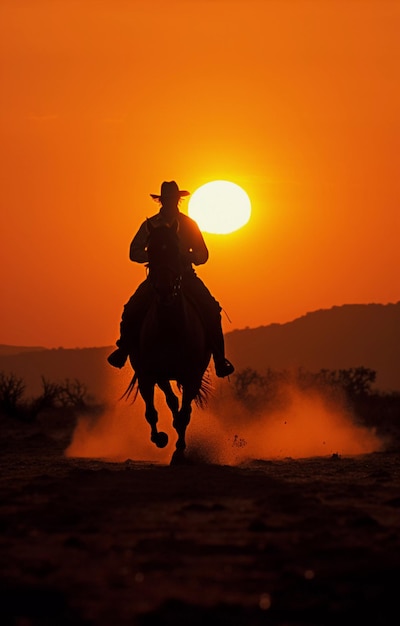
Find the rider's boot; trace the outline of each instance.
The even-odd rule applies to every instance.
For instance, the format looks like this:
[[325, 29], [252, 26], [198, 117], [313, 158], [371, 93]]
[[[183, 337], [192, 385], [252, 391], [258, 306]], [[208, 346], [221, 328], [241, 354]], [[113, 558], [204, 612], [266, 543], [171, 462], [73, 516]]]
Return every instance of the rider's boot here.
[[108, 356], [107, 360], [109, 364], [116, 368], [121, 369], [125, 364], [129, 355], [132, 351], [132, 348], [138, 344], [140, 329], [144, 315], [145, 309], [138, 294], [144, 292], [144, 287], [143, 283], [140, 287], [130, 299], [124, 307], [120, 324], [120, 336], [116, 343], [117, 349]]
[[225, 352], [224, 339], [221, 325], [219, 322], [214, 329], [213, 335], [212, 346], [213, 357], [215, 366], [215, 369], [217, 377], [223, 378], [233, 373], [235, 369], [231, 362], [225, 357]]
[[214, 360], [216, 373], [217, 377], [223, 378], [233, 373], [235, 369], [232, 363], [228, 359], [224, 357], [216, 359], [216, 355], [214, 353]]
[[120, 338], [116, 343], [117, 349], [110, 354], [107, 358], [108, 363], [114, 367], [121, 369], [125, 364], [127, 360], [128, 356], [128, 349], [122, 338]]

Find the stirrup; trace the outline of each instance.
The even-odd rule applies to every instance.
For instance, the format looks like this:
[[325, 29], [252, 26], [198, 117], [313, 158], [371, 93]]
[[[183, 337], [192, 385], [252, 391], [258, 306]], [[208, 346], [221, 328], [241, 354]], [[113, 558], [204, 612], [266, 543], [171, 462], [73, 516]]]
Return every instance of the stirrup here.
[[215, 365], [216, 373], [217, 377], [223, 378], [232, 374], [235, 370], [234, 366], [230, 362], [229, 360], [225, 358], [225, 359]]
[[116, 350], [108, 356], [107, 360], [109, 364], [116, 368], [121, 369], [125, 364], [128, 356], [126, 352], [125, 352], [120, 348]]

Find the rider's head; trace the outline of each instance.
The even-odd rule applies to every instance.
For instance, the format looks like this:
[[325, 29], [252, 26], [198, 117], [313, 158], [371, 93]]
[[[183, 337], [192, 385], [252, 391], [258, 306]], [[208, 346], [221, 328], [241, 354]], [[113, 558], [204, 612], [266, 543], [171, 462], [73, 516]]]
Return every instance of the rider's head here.
[[170, 209], [177, 208], [180, 200], [180, 199], [191, 194], [187, 191], [183, 190], [179, 190], [178, 184], [174, 181], [164, 181], [161, 186], [161, 192], [159, 195], [155, 194], [150, 194], [152, 198], [159, 202], [163, 208]]

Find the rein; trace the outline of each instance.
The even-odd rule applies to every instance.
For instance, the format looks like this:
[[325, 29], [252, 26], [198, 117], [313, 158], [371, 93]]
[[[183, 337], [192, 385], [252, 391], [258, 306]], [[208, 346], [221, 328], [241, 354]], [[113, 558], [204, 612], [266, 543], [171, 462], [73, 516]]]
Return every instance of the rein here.
[[175, 278], [170, 282], [167, 287], [163, 287], [158, 284], [154, 277], [157, 271], [148, 267], [147, 272], [147, 277], [154, 291], [162, 303], [165, 305], [172, 306], [181, 292], [182, 280], [182, 273], [177, 274], [173, 268], [166, 267], [165, 270], [171, 272], [171, 274], [175, 274]]

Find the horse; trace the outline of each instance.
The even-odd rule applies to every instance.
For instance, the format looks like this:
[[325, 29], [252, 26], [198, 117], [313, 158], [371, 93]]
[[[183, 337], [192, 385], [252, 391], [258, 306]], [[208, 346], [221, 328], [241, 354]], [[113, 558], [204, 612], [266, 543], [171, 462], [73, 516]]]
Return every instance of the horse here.
[[[134, 374], [124, 394], [127, 398], [134, 391], [134, 402], [139, 392], [145, 404], [145, 417], [151, 428], [151, 441], [159, 448], [164, 448], [168, 443], [168, 434], [157, 429], [158, 415], [154, 401], [156, 385], [164, 394], [166, 403], [172, 414], [173, 420], [172, 424], [177, 434], [175, 449], [170, 464], [185, 463], [186, 431], [191, 419], [192, 403], [201, 408], [205, 407], [211, 388], [208, 375], [208, 368], [211, 357], [211, 349], [208, 344], [204, 325], [194, 303], [187, 297], [182, 286], [182, 259], [179, 247], [178, 222], [174, 221], [171, 225], [154, 226], [147, 219], [148, 235], [147, 251], [148, 259], [148, 279], [153, 291], [153, 300], [142, 323], [138, 344], [128, 355]], [[170, 381], [175, 381], [180, 398], [174, 391]]]

